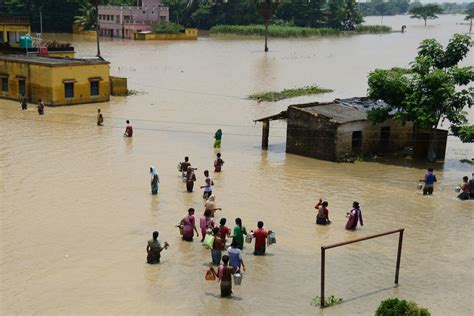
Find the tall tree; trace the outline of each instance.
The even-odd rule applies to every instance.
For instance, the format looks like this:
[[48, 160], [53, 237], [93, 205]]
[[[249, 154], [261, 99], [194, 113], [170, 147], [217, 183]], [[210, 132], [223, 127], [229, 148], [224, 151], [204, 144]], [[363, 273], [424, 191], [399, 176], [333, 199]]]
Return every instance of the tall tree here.
[[427, 20], [430, 19], [434, 19], [438, 18], [437, 14], [439, 14], [443, 12], [443, 10], [438, 5], [434, 4], [428, 4], [423, 6], [423, 5], [411, 8], [410, 10], [410, 14], [412, 14], [411, 18], [422, 19], [424, 20], [425, 27], [427, 24]]
[[264, 51], [268, 53], [268, 27], [277, 9], [281, 2], [281, 0], [255, 0], [256, 2], [256, 6], [258, 14], [262, 17], [264, 23], [265, 29], [265, 46]]
[[465, 18], [465, 20], [469, 20], [470, 21], [469, 34], [471, 34], [472, 30], [473, 21], [474, 17], [474, 7], [473, 9], [469, 9], [465, 11], [465, 14], [467, 14]]
[[83, 30], [92, 30], [96, 29], [96, 10], [93, 4], [89, 2], [85, 2], [79, 9], [79, 15], [75, 17], [74, 24], [77, 29], [82, 31]]
[[421, 42], [418, 51], [418, 55], [407, 70], [398, 69], [386, 70], [377, 69], [370, 73], [368, 79], [369, 88], [368, 93], [370, 98], [384, 100], [389, 107], [369, 112], [369, 118], [376, 122], [384, 122], [388, 117], [389, 112], [395, 111], [394, 119], [403, 122], [412, 121], [416, 128], [426, 129], [431, 132], [429, 147], [428, 160], [436, 160], [436, 152], [434, 146], [436, 129], [441, 121], [448, 120], [455, 126], [460, 126], [467, 123], [466, 114], [464, 108], [472, 106], [474, 99], [474, 88], [470, 86], [474, 80], [474, 70], [473, 66], [459, 67], [458, 63], [466, 57], [471, 46], [470, 37], [466, 35], [455, 34], [445, 48], [434, 39], [427, 39]]

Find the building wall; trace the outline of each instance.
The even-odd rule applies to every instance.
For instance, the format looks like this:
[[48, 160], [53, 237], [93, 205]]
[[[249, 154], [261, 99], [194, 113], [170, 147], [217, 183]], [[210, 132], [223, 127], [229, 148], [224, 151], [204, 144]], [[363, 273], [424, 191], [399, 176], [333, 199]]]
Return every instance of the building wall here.
[[144, 33], [135, 33], [134, 35], [134, 39], [137, 40], [197, 40], [198, 34], [198, 30], [194, 28], [190, 28], [192, 29], [185, 29], [185, 33], [171, 34], [166, 34]]
[[[8, 75], [8, 92], [3, 92], [0, 85], [0, 97], [19, 100], [21, 96], [19, 92], [19, 78], [25, 79], [25, 96], [32, 102], [36, 102], [42, 98], [47, 105], [61, 105], [98, 102], [108, 101], [110, 97], [109, 64], [91, 65], [59, 66], [53, 67], [45, 65], [0, 61], [0, 78]], [[99, 82], [99, 96], [90, 96], [90, 79], [100, 77], [103, 79]], [[64, 80], [74, 80], [74, 97], [65, 99]]]
[[[374, 125], [371, 121], [359, 121], [342, 124], [337, 128], [336, 160], [341, 158], [346, 155], [353, 155], [352, 140], [352, 135], [354, 131], [362, 131], [362, 139], [361, 154], [366, 154], [393, 153], [400, 151], [406, 146], [410, 145], [412, 141], [413, 127], [413, 123], [407, 123], [405, 126], [390, 119], [383, 123]], [[381, 142], [381, 127], [390, 127], [390, 136], [387, 145], [383, 146]]]
[[110, 76], [110, 85], [111, 95], [116, 96], [125, 96], [129, 93], [128, 92], [127, 78], [112, 76]]
[[[6, 24], [0, 23], [0, 43], [8, 43], [13, 47], [19, 47], [19, 40], [20, 36], [22, 36], [28, 33], [31, 33], [31, 29], [29, 25], [13, 24]], [[8, 39], [9, 33], [10, 35], [10, 42]]]
[[[110, 90], [109, 67], [106, 63], [102, 65], [89, 65], [58, 67], [52, 67], [52, 90], [53, 100], [49, 103], [52, 105], [62, 105], [99, 102], [109, 101], [110, 97]], [[64, 81], [66, 80], [74, 80], [74, 98], [65, 98]], [[90, 79], [99, 77], [102, 78], [99, 82], [99, 96], [90, 96]]]
[[287, 135], [286, 152], [326, 160], [335, 160], [336, 135], [337, 125], [325, 118], [321, 117], [317, 117], [311, 114], [291, 106], [288, 108], [287, 131]]
[[100, 34], [104, 36], [133, 38], [133, 33], [138, 32], [151, 31], [152, 25], [161, 22], [169, 22], [169, 7], [160, 7], [161, 1], [159, 0], [145, 0], [141, 1], [138, 1], [139, 6], [99, 6], [99, 18]]

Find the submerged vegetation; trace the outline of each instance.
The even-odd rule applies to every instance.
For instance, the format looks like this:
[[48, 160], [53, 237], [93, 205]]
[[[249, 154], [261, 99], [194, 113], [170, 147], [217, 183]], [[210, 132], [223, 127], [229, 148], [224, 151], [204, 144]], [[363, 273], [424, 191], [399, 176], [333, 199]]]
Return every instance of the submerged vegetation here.
[[392, 299], [387, 299], [381, 302], [374, 316], [385, 316], [389, 315], [406, 316], [416, 315], [421, 316], [429, 316], [431, 315], [428, 309], [419, 306], [413, 301], [400, 300], [397, 298], [390, 298]]
[[168, 23], [158, 23], [153, 26], [153, 32], [157, 34], [178, 34], [184, 31], [185, 27], [181, 25], [176, 23], [170, 22]]
[[308, 86], [300, 88], [286, 89], [279, 91], [263, 92], [250, 95], [248, 98], [253, 100], [262, 101], [267, 101], [272, 102], [295, 97], [307, 95], [312, 95], [333, 92], [333, 89], [327, 89], [314, 85], [312, 86]]
[[[300, 37], [310, 37], [333, 36], [360, 33], [387, 33], [392, 31], [391, 27], [382, 25], [357, 25], [353, 31], [346, 31], [330, 28], [316, 28], [280, 25], [269, 25], [268, 30], [268, 36], [281, 38]], [[250, 36], [265, 36], [265, 25], [216, 25], [210, 29], [210, 34], [228, 34]]]
[[[338, 304], [340, 304], [343, 300], [344, 299], [336, 297], [333, 295], [331, 295], [324, 298], [324, 307], [329, 307]], [[320, 298], [321, 297], [317, 296], [312, 300], [311, 305], [318, 307], [320, 306]]]

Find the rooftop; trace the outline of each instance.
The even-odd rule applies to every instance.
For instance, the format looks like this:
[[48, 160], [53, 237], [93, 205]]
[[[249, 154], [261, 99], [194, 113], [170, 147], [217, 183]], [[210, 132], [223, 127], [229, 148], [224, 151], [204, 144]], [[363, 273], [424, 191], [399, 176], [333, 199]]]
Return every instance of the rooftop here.
[[355, 98], [341, 99], [337, 99], [329, 103], [318, 103], [297, 105], [293, 106], [299, 108], [302, 110], [316, 115], [323, 116], [334, 122], [341, 124], [357, 121], [367, 120], [367, 112], [374, 109], [387, 106], [382, 100], [371, 100], [367, 98]]
[[6, 61], [24, 63], [38, 64], [42, 65], [51, 66], [63, 66], [86, 65], [109, 64], [109, 62], [95, 57], [93, 58], [71, 58], [51, 57], [47, 57], [20, 55], [0, 55], [0, 61]]

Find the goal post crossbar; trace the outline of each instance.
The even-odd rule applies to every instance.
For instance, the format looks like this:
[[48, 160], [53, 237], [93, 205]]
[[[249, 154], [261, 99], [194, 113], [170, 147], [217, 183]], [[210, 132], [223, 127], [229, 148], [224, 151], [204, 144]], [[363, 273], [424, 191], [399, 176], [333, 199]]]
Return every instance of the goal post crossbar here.
[[324, 309], [325, 299], [325, 254], [326, 250], [350, 244], [367, 240], [384, 236], [399, 233], [399, 237], [397, 257], [396, 265], [395, 278], [395, 284], [398, 284], [400, 264], [402, 247], [404, 228], [400, 228], [402, 229], [398, 229], [386, 232], [368, 236], [348, 241], [344, 242], [337, 243], [325, 246], [321, 246], [321, 284], [320, 307]]

